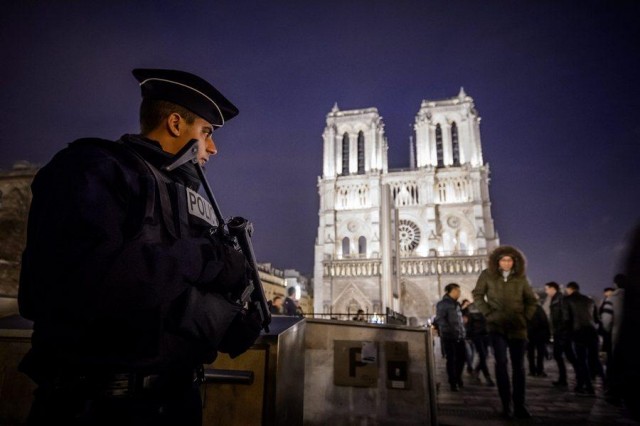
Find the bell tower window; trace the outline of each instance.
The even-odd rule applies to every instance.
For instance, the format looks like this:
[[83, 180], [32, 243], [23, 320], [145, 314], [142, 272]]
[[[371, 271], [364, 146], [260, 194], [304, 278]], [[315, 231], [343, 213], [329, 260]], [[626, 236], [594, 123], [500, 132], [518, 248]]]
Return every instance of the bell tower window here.
[[342, 174], [344, 175], [348, 175], [349, 173], [349, 144], [350, 142], [348, 133], [345, 132], [342, 139]]
[[364, 174], [365, 170], [365, 160], [364, 162], [365, 156], [364, 139], [364, 135], [362, 131], [358, 132], [357, 145], [357, 156], [358, 170], [358, 174]]
[[443, 143], [442, 130], [440, 124], [438, 124], [437, 123], [435, 132], [436, 138], [436, 143], [437, 163], [437, 167], [444, 167], [443, 150]]
[[453, 122], [451, 128], [452, 143], [453, 161], [453, 166], [460, 166], [460, 155], [459, 150], [458, 131], [457, 126], [455, 122]]

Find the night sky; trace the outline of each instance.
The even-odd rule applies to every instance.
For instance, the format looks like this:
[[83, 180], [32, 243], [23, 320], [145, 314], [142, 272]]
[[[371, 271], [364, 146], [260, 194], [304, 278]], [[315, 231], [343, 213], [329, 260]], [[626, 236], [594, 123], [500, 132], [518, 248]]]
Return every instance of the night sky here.
[[76, 138], [91, 136], [115, 139], [125, 133], [138, 132], [139, 87], [129, 71], [135, 67], [172, 68], [193, 72], [211, 81], [240, 108], [240, 115], [214, 134], [220, 153], [209, 164], [208, 175], [225, 216], [242, 215], [255, 222], [254, 242], [258, 260], [311, 274], [318, 221], [317, 177], [322, 173], [322, 137], [326, 115], [336, 101], [341, 109], [377, 107], [384, 121], [389, 144], [389, 168], [408, 167], [411, 128], [422, 99], [439, 99], [456, 96], [461, 86], [473, 97], [480, 116], [484, 159], [490, 164], [492, 212], [502, 243], [521, 247], [529, 261], [529, 277], [535, 287], [553, 279], [563, 284], [575, 279], [588, 293], [599, 294], [616, 272], [628, 233], [638, 221], [640, 208], [640, 60], [638, 51], [640, 2], [606, 1], [257, 1], [22, 1], [4, 2], [0, 18], [1, 64], [0, 69], [0, 168], [7, 170], [17, 159], [44, 164], [60, 149]]

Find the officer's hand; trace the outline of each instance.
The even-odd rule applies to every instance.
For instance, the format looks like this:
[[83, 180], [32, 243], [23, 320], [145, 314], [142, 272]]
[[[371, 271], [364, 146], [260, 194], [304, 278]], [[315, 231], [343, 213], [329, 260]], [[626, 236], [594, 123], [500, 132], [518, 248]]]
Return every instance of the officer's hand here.
[[218, 350], [229, 354], [232, 359], [248, 350], [253, 344], [260, 334], [261, 328], [261, 321], [259, 313], [254, 310], [248, 312], [244, 310], [237, 314], [220, 343]]

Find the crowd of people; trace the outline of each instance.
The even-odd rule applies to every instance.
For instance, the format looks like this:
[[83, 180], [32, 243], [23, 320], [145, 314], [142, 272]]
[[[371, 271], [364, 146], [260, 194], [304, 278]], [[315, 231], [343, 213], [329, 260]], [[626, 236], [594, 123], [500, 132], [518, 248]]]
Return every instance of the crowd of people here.
[[276, 295], [273, 299], [268, 302], [270, 313], [276, 315], [303, 317], [304, 313], [298, 301], [295, 296], [295, 287], [289, 287], [287, 290], [287, 295], [284, 299], [280, 296]]
[[[501, 246], [490, 255], [488, 268], [481, 273], [472, 292], [474, 301], [465, 299], [460, 302], [461, 290], [459, 284], [451, 283], [444, 288], [445, 293], [437, 305], [433, 325], [440, 338], [442, 355], [446, 360], [446, 368], [450, 391], [459, 392], [463, 386], [463, 373], [465, 369], [473, 383], [497, 386], [505, 417], [527, 418], [532, 417], [525, 404], [525, 352], [528, 360], [528, 374], [532, 377], [548, 377], [544, 367], [544, 361], [554, 359], [558, 367], [558, 377], [550, 377], [550, 387], [570, 391], [566, 363], [571, 366], [575, 375], [574, 393], [586, 396], [595, 396], [594, 381], [601, 379], [605, 400], [618, 405], [621, 401], [620, 388], [610, 378], [616, 367], [613, 360], [621, 329], [626, 281], [625, 275], [619, 274], [614, 279], [614, 286], [605, 288], [601, 303], [596, 304], [593, 299], [581, 293], [579, 283], [567, 282], [563, 292], [558, 282], [545, 283], [543, 297], [533, 291], [525, 275], [525, 259], [521, 252], [511, 246]], [[495, 361], [494, 382], [487, 364], [487, 358], [491, 352]], [[511, 381], [509, 377], [507, 351], [510, 359]]]

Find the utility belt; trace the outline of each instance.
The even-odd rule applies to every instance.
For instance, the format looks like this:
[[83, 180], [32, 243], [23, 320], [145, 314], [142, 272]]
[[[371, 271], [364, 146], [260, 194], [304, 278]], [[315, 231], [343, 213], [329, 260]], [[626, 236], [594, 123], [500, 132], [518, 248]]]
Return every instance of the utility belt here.
[[58, 375], [53, 381], [50, 388], [53, 392], [59, 392], [73, 394], [89, 399], [98, 398], [122, 398], [154, 396], [166, 393], [179, 391], [187, 387], [197, 386], [204, 383], [204, 371], [201, 366], [193, 370], [176, 373], [151, 374], [133, 371], [108, 373], [66, 373]]

